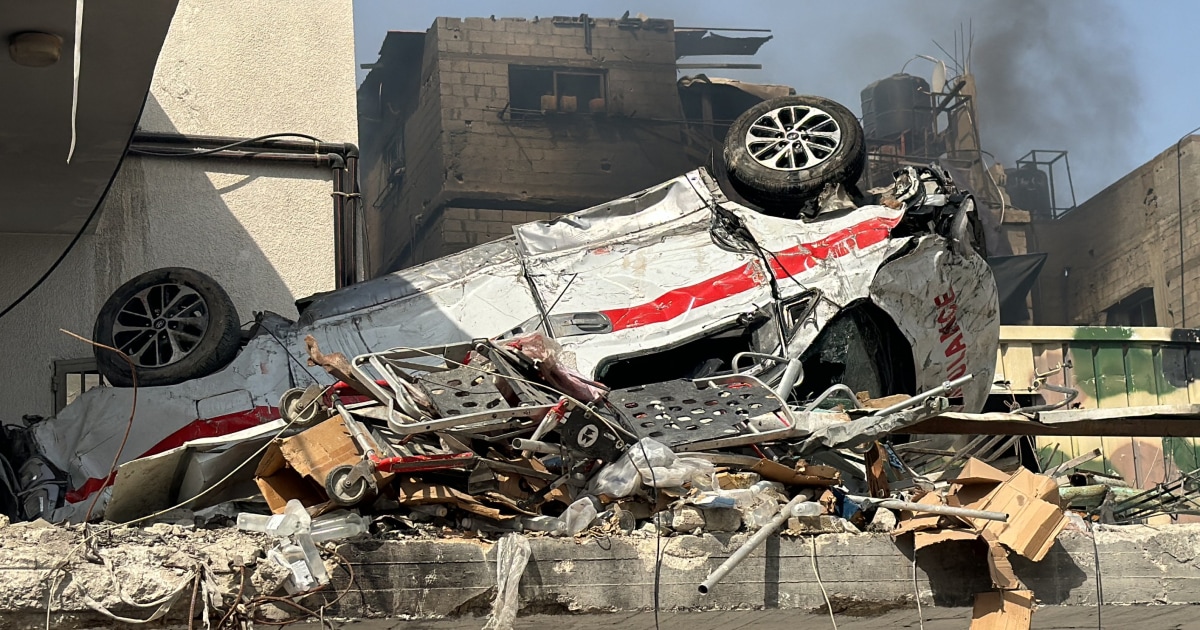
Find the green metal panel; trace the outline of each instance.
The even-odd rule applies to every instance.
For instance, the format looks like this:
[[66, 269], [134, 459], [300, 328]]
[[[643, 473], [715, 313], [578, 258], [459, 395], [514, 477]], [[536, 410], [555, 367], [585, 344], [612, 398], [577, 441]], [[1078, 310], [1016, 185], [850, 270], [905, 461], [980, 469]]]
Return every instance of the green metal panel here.
[[1112, 408], [1129, 406], [1128, 393], [1128, 383], [1123, 346], [1119, 344], [1107, 343], [1095, 344], [1094, 362], [1097, 393], [1097, 406], [1101, 408]]
[[1159, 380], [1157, 376], [1159, 371], [1155, 364], [1156, 347], [1130, 344], [1125, 351], [1125, 362], [1124, 369], [1127, 381], [1127, 390], [1128, 404], [1132, 406], [1146, 406], [1159, 404]]

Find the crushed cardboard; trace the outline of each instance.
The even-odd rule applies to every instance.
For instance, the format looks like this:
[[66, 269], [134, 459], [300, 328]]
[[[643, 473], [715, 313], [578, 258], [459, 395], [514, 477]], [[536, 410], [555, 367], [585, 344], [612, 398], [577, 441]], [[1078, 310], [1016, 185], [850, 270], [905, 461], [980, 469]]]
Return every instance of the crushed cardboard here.
[[[318, 512], [332, 508], [324, 489], [324, 483], [330, 471], [341, 465], [352, 465], [362, 460], [362, 455], [351, 437], [340, 416], [335, 416], [294, 436], [278, 439], [269, 444], [255, 472], [255, 482], [273, 513], [282, 513], [288, 500], [297, 498], [306, 508], [318, 508]], [[390, 474], [376, 472], [375, 476], [378, 487], [383, 487], [391, 478]]]
[[1009, 552], [1002, 546], [994, 542], [989, 542], [987, 559], [989, 572], [993, 585], [1001, 590], [1013, 590], [1025, 588], [1021, 580], [1017, 577], [1009, 560]]
[[1032, 591], [1025, 590], [980, 592], [975, 599], [970, 630], [1029, 630], [1034, 606]]
[[804, 462], [799, 462], [794, 469], [767, 459], [762, 459], [750, 469], [764, 479], [781, 483], [785, 485], [826, 487], [840, 485], [842, 480], [840, 471], [830, 466], [808, 464]]
[[[1005, 473], [972, 457], [955, 477], [946, 497], [946, 503], [953, 506], [1008, 514], [1007, 522], [973, 518], [964, 519], [973, 531], [990, 543], [998, 543], [1035, 562], [1043, 559], [1068, 521], [1060, 505], [1057, 484], [1051, 478], [1031, 472], [1023, 468], [1011, 474]], [[931, 518], [917, 516], [912, 524], [905, 522], [898, 529], [899, 534], [928, 528]]]
[[978, 535], [974, 532], [970, 530], [960, 529], [943, 529], [939, 530], [930, 530], [916, 531], [914, 534], [914, 549], [917, 550], [939, 543], [954, 541], [973, 541], [978, 539]]
[[473, 496], [443, 484], [426, 483], [414, 477], [400, 477], [394, 485], [397, 501], [403, 505], [413, 505], [450, 504], [472, 514], [500, 521], [511, 519], [515, 516], [505, 514], [494, 508], [483, 505]]

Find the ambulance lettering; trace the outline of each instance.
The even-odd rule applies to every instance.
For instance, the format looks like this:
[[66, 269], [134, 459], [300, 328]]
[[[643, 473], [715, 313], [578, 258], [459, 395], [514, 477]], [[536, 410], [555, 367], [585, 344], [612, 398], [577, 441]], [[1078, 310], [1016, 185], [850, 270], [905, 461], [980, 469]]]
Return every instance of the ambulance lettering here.
[[[967, 355], [962, 333], [957, 322], [957, 297], [952, 286], [947, 292], [935, 298], [934, 302], [937, 309], [937, 325], [941, 350], [949, 361], [947, 371], [946, 380], [954, 380], [965, 375], [967, 371], [966, 359]], [[960, 387], [948, 394], [949, 397], [959, 397], [963, 395]]]

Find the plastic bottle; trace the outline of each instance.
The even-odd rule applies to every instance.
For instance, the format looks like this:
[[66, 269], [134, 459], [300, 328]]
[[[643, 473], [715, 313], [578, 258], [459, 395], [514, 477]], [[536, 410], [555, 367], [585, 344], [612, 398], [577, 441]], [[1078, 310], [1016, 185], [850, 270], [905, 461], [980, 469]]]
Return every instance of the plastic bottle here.
[[302, 531], [295, 535], [295, 539], [303, 554], [309, 572], [317, 584], [325, 584], [329, 582], [329, 577], [323, 561], [310, 533], [306, 531]]
[[778, 512], [779, 506], [776, 502], [767, 500], [757, 504], [754, 508], [743, 513], [743, 519], [748, 528], [752, 529], [756, 529], [760, 528], [769, 522]]
[[808, 517], [819, 516], [825, 512], [820, 503], [809, 501], [805, 501], [796, 504], [792, 507], [791, 516], [798, 517]]
[[355, 513], [344, 511], [339, 511], [324, 515], [312, 521], [311, 526], [311, 538], [316, 543], [353, 537], [368, 531], [368, 520]]
[[566, 525], [562, 519], [548, 516], [536, 516], [532, 517], [524, 517], [520, 519], [523, 529], [527, 531], [532, 531], [547, 532], [553, 534], [560, 534], [564, 533], [566, 529]]
[[298, 500], [293, 499], [288, 502], [283, 514], [265, 515], [246, 513], [239, 513], [237, 520], [237, 526], [240, 530], [262, 532], [274, 537], [283, 538], [290, 536], [310, 526], [311, 520], [307, 512]]
[[413, 506], [406, 506], [411, 512], [433, 517], [445, 517], [448, 513], [447, 507], [443, 505], [417, 505]]
[[317, 585], [308, 565], [307, 558], [302, 548], [295, 544], [287, 544], [272, 550], [268, 555], [273, 561], [286, 567], [291, 571], [290, 592], [301, 592], [309, 590]]

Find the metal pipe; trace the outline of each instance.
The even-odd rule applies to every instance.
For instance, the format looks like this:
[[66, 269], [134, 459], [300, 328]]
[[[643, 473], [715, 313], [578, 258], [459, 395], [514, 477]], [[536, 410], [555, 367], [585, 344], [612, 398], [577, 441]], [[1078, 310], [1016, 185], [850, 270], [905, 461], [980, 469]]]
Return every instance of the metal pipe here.
[[538, 440], [516, 438], [512, 440], [513, 448], [526, 452], [548, 454], [561, 454], [565, 451], [561, 445], [543, 442]]
[[934, 505], [891, 499], [877, 499], [864, 496], [846, 495], [847, 499], [867, 507], [880, 507], [897, 510], [904, 510], [936, 514], [1007, 522], [1009, 515], [1006, 513], [980, 510], [942, 505]]
[[237, 143], [245, 143], [239, 145], [239, 149], [256, 149], [276, 152], [308, 154], [334, 153], [347, 157], [359, 157], [359, 148], [351, 143], [336, 143], [307, 140], [269, 139], [247, 142], [252, 138], [242, 137], [220, 136], [193, 134], [179, 134], [139, 131], [135, 133], [131, 144], [145, 143], [178, 145], [187, 148], [210, 149]]
[[856, 395], [849, 387], [844, 384], [836, 384], [830, 387], [805, 407], [804, 412], [811, 412], [815, 410], [819, 404], [835, 393], [841, 392], [847, 395], [848, 399], [852, 401], [855, 409], [862, 409], [862, 406]]
[[886, 416], [903, 410], [921, 403], [928, 399], [942, 394], [952, 390], [972, 380], [974, 376], [973, 374], [968, 374], [957, 379], [943, 383], [942, 385], [875, 412], [871, 415], [878, 416]]
[[769, 537], [773, 535], [792, 514], [794, 507], [800, 503], [811, 500], [807, 494], [801, 493], [788, 502], [773, 518], [756, 532], [738, 549], [732, 554], [699, 585], [698, 589], [701, 594], [706, 594], [726, 575]]
[[[227, 149], [203, 157], [209, 158], [232, 159], [250, 161], [265, 161], [310, 164], [314, 166], [329, 166], [337, 153], [303, 153], [262, 151], [235, 149]], [[147, 142], [137, 142], [130, 145], [129, 152], [135, 155], [153, 157], [191, 157], [195, 152], [172, 145], [166, 145]]]
[[776, 395], [786, 404], [789, 397], [792, 391], [798, 383], [803, 380], [803, 364], [799, 358], [793, 358], [788, 363], [780, 382], [775, 391]]
[[339, 158], [332, 166], [333, 231], [335, 272], [335, 288], [342, 288], [354, 282], [346, 282], [345, 255], [345, 238], [344, 234], [345, 222], [345, 206], [346, 196], [344, 176], [346, 168], [346, 160]]
[[348, 271], [347, 278], [351, 285], [361, 280], [359, 273], [360, 268], [359, 259], [361, 252], [358, 241], [359, 229], [359, 210], [362, 206], [361, 190], [358, 184], [358, 172], [359, 160], [356, 154], [346, 156], [345, 182], [343, 188], [346, 192], [347, 206], [347, 222], [346, 233], [348, 240], [346, 246], [348, 253], [347, 267]]

